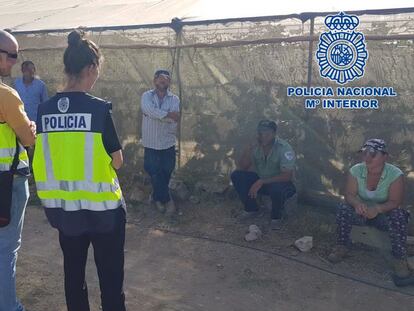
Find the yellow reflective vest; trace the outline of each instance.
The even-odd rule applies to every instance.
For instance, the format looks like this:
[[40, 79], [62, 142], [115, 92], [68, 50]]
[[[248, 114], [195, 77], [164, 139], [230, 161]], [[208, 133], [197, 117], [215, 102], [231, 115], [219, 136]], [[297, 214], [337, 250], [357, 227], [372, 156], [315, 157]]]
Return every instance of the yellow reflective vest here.
[[[7, 123], [0, 123], [0, 171], [9, 171], [11, 167], [16, 150], [16, 136], [14, 132]], [[29, 164], [28, 156], [26, 151], [24, 147], [18, 142], [19, 150], [19, 162], [17, 168], [18, 169], [28, 168]]]
[[[112, 159], [105, 150], [102, 138], [104, 120], [108, 109], [102, 100], [97, 99], [91, 103], [71, 103], [68, 97], [61, 99], [57, 95], [39, 107], [38, 118], [39, 124], [33, 163], [33, 168], [38, 195], [44, 207], [49, 208], [61, 208], [66, 211], [75, 211], [82, 210], [101, 211], [110, 210], [125, 206], [122, 193], [116, 173], [111, 164]], [[90, 105], [91, 111], [76, 112], [78, 105]], [[66, 106], [74, 106], [72, 110]], [[95, 128], [93, 124], [99, 124]]]

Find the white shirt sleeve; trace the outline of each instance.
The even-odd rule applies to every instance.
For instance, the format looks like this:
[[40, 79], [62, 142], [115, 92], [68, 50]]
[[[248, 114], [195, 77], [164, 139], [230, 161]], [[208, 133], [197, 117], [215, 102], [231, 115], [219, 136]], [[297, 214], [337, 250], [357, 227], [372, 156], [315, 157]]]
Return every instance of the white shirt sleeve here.
[[155, 119], [163, 119], [167, 116], [168, 112], [167, 112], [155, 107], [154, 106], [152, 99], [152, 94], [149, 92], [147, 92], [142, 95], [141, 100], [141, 107], [143, 114], [144, 114], [149, 117]]

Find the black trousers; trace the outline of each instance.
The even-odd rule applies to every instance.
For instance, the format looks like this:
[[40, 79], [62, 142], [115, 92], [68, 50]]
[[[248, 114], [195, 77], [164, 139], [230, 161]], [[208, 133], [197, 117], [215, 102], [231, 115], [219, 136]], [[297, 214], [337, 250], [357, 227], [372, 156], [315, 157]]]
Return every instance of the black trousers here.
[[[265, 185], [259, 190], [258, 194], [270, 195], [272, 203], [271, 219], [278, 219], [282, 218], [283, 214], [285, 201], [296, 193], [296, 188], [292, 182], [277, 182]], [[245, 211], [250, 212], [257, 211], [258, 209], [256, 199], [250, 198], [248, 194], [251, 187], [260, 177], [255, 172], [236, 170], [231, 175], [232, 182], [239, 197], [245, 207]]]
[[125, 298], [123, 290], [124, 268], [125, 220], [113, 231], [108, 233], [90, 234], [86, 234], [79, 236], [66, 236], [60, 231], [59, 236], [60, 245], [64, 255], [65, 293], [68, 311], [90, 311], [88, 293], [85, 278], [85, 268], [87, 260], [88, 250], [90, 243], [93, 246], [95, 263], [97, 268], [101, 293], [102, 311], [125, 311]]

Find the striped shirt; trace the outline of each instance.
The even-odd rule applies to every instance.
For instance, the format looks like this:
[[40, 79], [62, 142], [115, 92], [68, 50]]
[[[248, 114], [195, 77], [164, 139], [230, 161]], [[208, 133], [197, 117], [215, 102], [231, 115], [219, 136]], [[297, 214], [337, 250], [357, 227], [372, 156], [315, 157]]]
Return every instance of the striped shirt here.
[[143, 115], [142, 128], [142, 142], [144, 147], [159, 150], [168, 149], [176, 144], [177, 123], [171, 119], [166, 118], [168, 112], [180, 112], [180, 105], [179, 98], [169, 91], [167, 93], [163, 99], [159, 98], [154, 89], [145, 92], [142, 96], [141, 101], [141, 107]]

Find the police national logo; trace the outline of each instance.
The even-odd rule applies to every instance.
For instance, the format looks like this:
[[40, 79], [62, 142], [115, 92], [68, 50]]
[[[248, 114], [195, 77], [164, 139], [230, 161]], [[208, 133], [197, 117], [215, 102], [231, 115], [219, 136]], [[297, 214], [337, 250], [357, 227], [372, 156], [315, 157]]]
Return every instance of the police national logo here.
[[63, 97], [59, 99], [57, 103], [58, 109], [61, 113], [66, 113], [68, 110], [69, 109], [70, 101], [68, 97]]
[[320, 75], [325, 78], [335, 81], [339, 84], [345, 84], [348, 82], [362, 77], [364, 73], [364, 68], [369, 55], [366, 49], [365, 39], [362, 33], [353, 31], [359, 24], [359, 20], [357, 16], [346, 14], [342, 12], [337, 15], [330, 15], [325, 18], [325, 24], [331, 31], [321, 34], [317, 52], [316, 53], [320, 69]]

